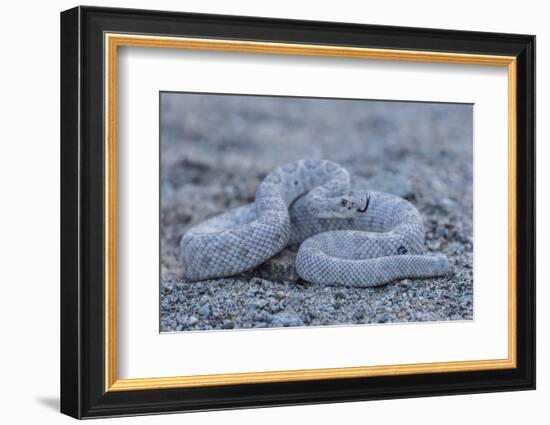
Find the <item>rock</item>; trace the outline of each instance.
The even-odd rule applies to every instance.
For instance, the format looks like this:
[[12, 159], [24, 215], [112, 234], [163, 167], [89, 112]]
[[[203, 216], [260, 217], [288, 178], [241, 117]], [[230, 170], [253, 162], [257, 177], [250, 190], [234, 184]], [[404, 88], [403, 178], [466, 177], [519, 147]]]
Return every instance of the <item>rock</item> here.
[[252, 274], [257, 277], [271, 281], [278, 281], [283, 282], [296, 283], [299, 281], [299, 277], [295, 269], [295, 262], [296, 254], [290, 250], [286, 249], [281, 252], [281, 253], [265, 262], [252, 271], [244, 274], [246, 276]]
[[465, 305], [470, 304], [471, 304], [473, 300], [472, 295], [473, 294], [466, 294], [460, 297], [460, 303]]
[[202, 316], [208, 316], [210, 313], [210, 308], [209, 306], [205, 304], [206, 305], [201, 306], [198, 311], [198, 314]]
[[445, 197], [440, 200], [441, 205], [444, 209], [447, 212], [451, 212], [456, 209], [456, 205], [454, 201], [449, 198]]
[[428, 241], [426, 244], [430, 250], [434, 251], [438, 251], [440, 248], [440, 243], [437, 239], [436, 241]]
[[286, 298], [287, 295], [284, 292], [280, 291], [276, 291], [274, 295], [274, 298], [278, 299], [276, 300], [281, 300], [285, 298]]
[[346, 296], [344, 292], [339, 291], [337, 292], [336, 292], [334, 296], [335, 296], [336, 299], [342, 299], [346, 298]]
[[256, 299], [250, 304], [253, 306], [259, 309], [261, 309], [270, 303], [266, 300], [262, 299]]
[[233, 321], [229, 320], [224, 320], [222, 327], [222, 329], [233, 329], [235, 327], [235, 323]]
[[296, 313], [292, 312], [282, 312], [277, 314], [272, 317], [271, 326], [276, 327], [302, 326], [305, 325], [303, 321]]

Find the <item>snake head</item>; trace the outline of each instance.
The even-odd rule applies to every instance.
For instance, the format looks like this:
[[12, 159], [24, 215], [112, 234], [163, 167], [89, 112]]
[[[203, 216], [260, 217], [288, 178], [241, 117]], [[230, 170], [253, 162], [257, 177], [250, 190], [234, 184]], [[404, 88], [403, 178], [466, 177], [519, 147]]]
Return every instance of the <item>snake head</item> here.
[[315, 215], [319, 218], [352, 218], [357, 217], [365, 213], [369, 207], [370, 199], [370, 195], [366, 194], [364, 196], [348, 195], [329, 198], [326, 199], [315, 208]]

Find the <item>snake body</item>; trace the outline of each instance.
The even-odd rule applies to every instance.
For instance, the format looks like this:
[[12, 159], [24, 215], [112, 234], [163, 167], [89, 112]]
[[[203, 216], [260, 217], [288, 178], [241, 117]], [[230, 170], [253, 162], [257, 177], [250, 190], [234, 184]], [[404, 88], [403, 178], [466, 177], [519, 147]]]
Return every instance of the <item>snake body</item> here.
[[349, 173], [337, 163], [326, 160], [299, 160], [279, 167], [265, 177], [257, 189], [254, 203], [236, 208], [209, 219], [189, 230], [180, 240], [180, 257], [183, 263], [185, 277], [190, 280], [201, 280], [231, 276], [253, 269], [278, 253], [288, 245], [300, 245], [296, 259], [296, 272], [305, 280], [314, 283], [353, 286], [374, 286], [405, 278], [424, 278], [445, 275], [450, 267], [444, 254], [426, 254], [424, 246], [424, 225], [419, 211], [408, 201], [390, 194], [352, 188]]

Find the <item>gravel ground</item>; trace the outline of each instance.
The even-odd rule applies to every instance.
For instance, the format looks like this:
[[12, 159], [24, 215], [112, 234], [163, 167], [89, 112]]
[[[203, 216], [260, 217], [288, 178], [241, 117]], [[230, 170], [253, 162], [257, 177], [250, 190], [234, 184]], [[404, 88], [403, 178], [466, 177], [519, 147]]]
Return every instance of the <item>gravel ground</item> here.
[[[160, 328], [162, 332], [173, 331], [425, 321], [471, 320], [473, 316], [472, 175], [472, 107], [467, 105], [235, 96], [162, 93], [161, 98], [161, 284]], [[446, 253], [451, 265], [451, 273], [444, 278], [403, 280], [376, 288], [350, 288], [310, 284], [299, 279], [293, 268], [294, 252], [290, 249], [255, 270], [237, 277], [199, 282], [185, 282], [181, 264], [177, 259], [179, 238], [192, 226], [226, 210], [253, 201], [257, 184], [276, 166], [300, 158], [325, 158], [338, 162], [349, 170], [355, 183], [367, 184], [371, 189], [390, 192], [406, 198], [418, 208], [424, 217], [428, 250]]]

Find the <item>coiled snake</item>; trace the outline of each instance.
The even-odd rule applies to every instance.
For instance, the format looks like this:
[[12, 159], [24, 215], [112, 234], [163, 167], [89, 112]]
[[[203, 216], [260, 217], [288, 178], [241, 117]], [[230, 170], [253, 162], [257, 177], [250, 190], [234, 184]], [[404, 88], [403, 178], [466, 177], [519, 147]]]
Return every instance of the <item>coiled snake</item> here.
[[231, 276], [250, 270], [277, 254], [288, 245], [300, 245], [295, 264], [298, 275], [305, 280], [314, 283], [363, 287], [374, 286], [405, 278], [424, 278], [445, 275], [450, 267], [444, 254], [426, 254], [424, 246], [424, 226], [419, 211], [408, 201], [387, 193], [351, 189], [350, 177], [347, 171], [337, 163], [326, 160], [299, 160], [279, 167], [265, 177], [257, 189], [254, 203], [231, 210], [209, 219], [189, 230], [180, 240], [180, 257], [183, 263], [185, 277], [192, 281]]

